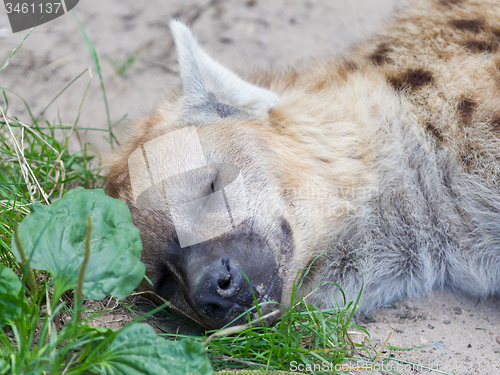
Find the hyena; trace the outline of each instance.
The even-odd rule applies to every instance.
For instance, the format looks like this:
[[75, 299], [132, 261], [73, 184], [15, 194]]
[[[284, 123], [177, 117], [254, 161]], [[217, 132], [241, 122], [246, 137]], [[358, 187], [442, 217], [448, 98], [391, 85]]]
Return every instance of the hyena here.
[[109, 170], [108, 193], [127, 202], [141, 235], [144, 248], [142, 258], [154, 291], [180, 311], [211, 329], [224, 326], [254, 305], [254, 299], [269, 312], [289, 304], [293, 288], [303, 281], [297, 293], [320, 307], [343, 302], [337, 283], [352, 301], [362, 289], [360, 312], [369, 311], [404, 297], [417, 296], [445, 286], [470, 295], [487, 297], [500, 292], [500, 5], [497, 0], [421, 0], [396, 18], [385, 32], [341, 58], [310, 62], [281, 71], [271, 70], [241, 78], [210, 58], [198, 45], [188, 28], [176, 20], [170, 23], [177, 50], [182, 86], [151, 115], [134, 125], [128, 141], [119, 149]]

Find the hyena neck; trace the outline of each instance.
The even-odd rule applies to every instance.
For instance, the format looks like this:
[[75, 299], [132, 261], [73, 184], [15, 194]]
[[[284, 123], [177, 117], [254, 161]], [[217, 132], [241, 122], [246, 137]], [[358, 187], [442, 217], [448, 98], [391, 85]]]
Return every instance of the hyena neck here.
[[[343, 63], [339, 64], [334, 63], [329, 68], [333, 75], [343, 78], [335, 80], [330, 77], [313, 77], [313, 72], [301, 74], [302, 79], [280, 92], [280, 101], [270, 114], [270, 128], [264, 129], [262, 141], [270, 146], [277, 156], [274, 166], [282, 186], [286, 186], [284, 193], [294, 210], [293, 217], [301, 221], [299, 226], [307, 232], [331, 236], [332, 230], [351, 217], [355, 210], [374, 197], [380, 177], [393, 171], [380, 170], [381, 146], [385, 143], [395, 144], [412, 115], [403, 102], [371, 68], [346, 73]], [[313, 238], [307, 233], [308, 245], [320, 252], [325, 250], [321, 243], [328, 244], [328, 238]], [[326, 230], [306, 230], [319, 224]], [[274, 137], [268, 137], [271, 128]]]
[[[297, 249], [294, 262], [303, 267], [305, 261], [299, 257], [301, 253], [310, 258], [311, 251], [316, 255], [324, 254], [318, 261], [323, 264], [323, 258], [328, 258], [332, 268], [342, 273], [355, 275], [356, 263], [364, 260], [366, 243], [360, 248], [362, 239], [370, 234], [363, 232], [370, 220], [365, 211], [380, 211], [375, 202], [381, 201], [381, 194], [385, 192], [390, 196], [394, 191], [390, 182], [404, 175], [403, 166], [396, 163], [409, 153], [413, 140], [405, 139], [404, 132], [416, 121], [404, 100], [392, 90], [385, 80], [370, 66], [354, 69], [358, 63], [341, 61], [319, 68], [328, 68], [331, 74], [325, 76], [315, 75], [315, 71], [301, 72], [300, 77], [288, 76], [295, 81], [281, 90], [275, 85], [275, 89], [280, 94], [280, 103], [271, 111], [269, 128], [264, 129], [262, 140], [272, 148], [276, 156], [274, 167], [281, 185], [286, 187], [283, 193], [287, 200], [290, 212], [288, 219], [293, 223], [296, 246], [305, 249]], [[308, 278], [312, 288], [314, 279], [325, 280], [314, 268]], [[352, 280], [352, 284], [359, 288], [360, 284], [357, 277]], [[358, 238], [356, 243], [349, 243], [349, 236]], [[274, 137], [268, 136], [271, 128]]]
[[[282, 161], [277, 167], [291, 205], [296, 224], [297, 243], [322, 256], [305, 283], [304, 294], [317, 286], [316, 280], [336, 280], [350, 298], [355, 298], [362, 285], [370, 292], [371, 300], [363, 302], [366, 310], [378, 307], [381, 302], [419, 294], [446, 285], [463, 288], [465, 280], [472, 280], [464, 291], [485, 296], [496, 290], [500, 276], [488, 277], [488, 262], [499, 263], [496, 256], [500, 243], [500, 219], [498, 114], [500, 95], [484, 96], [498, 91], [498, 64], [495, 56], [483, 52], [480, 58], [467, 50], [469, 36], [450, 31], [451, 40], [441, 42], [456, 50], [454, 59], [427, 60], [427, 56], [443, 53], [430, 37], [417, 48], [413, 40], [393, 40], [391, 44], [380, 42], [376, 48], [363, 47], [347, 60], [336, 61], [278, 79], [268, 86], [280, 94], [280, 104], [270, 113], [274, 135], [273, 146]], [[406, 18], [412, 22], [419, 17], [427, 23], [439, 23], [439, 29], [453, 28], [454, 23], [447, 19], [417, 13]], [[309, 300], [319, 304], [340, 296], [334, 286], [325, 286]], [[493, 40], [488, 28], [496, 23], [483, 22], [484, 39]], [[465, 77], [477, 77], [464, 87]], [[497, 3], [494, 10], [500, 20], [500, 13]]]

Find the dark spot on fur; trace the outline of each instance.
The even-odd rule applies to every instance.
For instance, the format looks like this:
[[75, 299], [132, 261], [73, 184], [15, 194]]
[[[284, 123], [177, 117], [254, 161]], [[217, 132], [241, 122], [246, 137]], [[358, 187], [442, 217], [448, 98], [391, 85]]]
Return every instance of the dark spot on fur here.
[[458, 5], [462, 3], [464, 1], [462, 0], [439, 0], [439, 2], [441, 5], [448, 6], [450, 7], [454, 5]]
[[377, 65], [381, 65], [385, 63], [390, 62], [390, 60], [387, 55], [391, 50], [390, 46], [386, 43], [380, 43], [374, 52], [369, 55], [368, 58]]
[[495, 37], [500, 39], [500, 28], [495, 28], [491, 30], [491, 32]]
[[492, 131], [496, 133], [500, 132], [500, 113], [496, 113], [492, 118], [490, 121], [491, 127], [491, 131]]
[[411, 88], [411, 89], [420, 87], [430, 83], [433, 81], [433, 75], [430, 71], [420, 68], [416, 69], [410, 69], [396, 76], [392, 76], [388, 78], [389, 83], [397, 90]]
[[477, 106], [477, 102], [474, 100], [470, 98], [466, 97], [462, 97], [459, 102], [458, 105], [458, 110], [462, 120], [462, 122], [469, 122]]
[[[332, 75], [331, 78], [326, 83], [331, 83], [337, 81], [343, 81], [345, 82], [352, 73], [359, 69], [359, 65], [354, 62], [349, 60], [340, 60], [338, 64], [338, 68], [336, 71], [337, 75]], [[325, 86], [325, 84], [320, 84], [317, 88], [318, 91], [330, 86]]]
[[351, 61], [345, 61], [343, 64], [346, 70], [353, 72], [357, 70], [360, 67], [357, 64]]
[[455, 56], [455, 54], [449, 51], [437, 51], [437, 55], [439, 59], [441, 59], [445, 61], [448, 61]]
[[[342, 81], [346, 81], [349, 76], [360, 67], [354, 62], [346, 60], [341, 60], [339, 65], [339, 69], [337, 71], [338, 75], [337, 77], [333, 76], [331, 80], [328, 80], [328, 83], [339, 80]], [[324, 84], [317, 88], [319, 90], [323, 89], [325, 85]]]
[[444, 139], [442, 134], [440, 130], [436, 129], [432, 123], [427, 123], [426, 126], [426, 130], [434, 136], [439, 142], [443, 142]]
[[469, 50], [474, 53], [482, 53], [486, 52], [490, 53], [494, 51], [498, 48], [498, 43], [495, 42], [490, 40], [478, 40], [472, 39], [474, 40], [469, 40], [465, 42], [465, 47]]
[[458, 19], [454, 20], [451, 20], [450, 23], [452, 26], [456, 28], [464, 31], [468, 31], [474, 33], [479, 33], [484, 30], [485, 26], [485, 24], [483, 20], [479, 19]]

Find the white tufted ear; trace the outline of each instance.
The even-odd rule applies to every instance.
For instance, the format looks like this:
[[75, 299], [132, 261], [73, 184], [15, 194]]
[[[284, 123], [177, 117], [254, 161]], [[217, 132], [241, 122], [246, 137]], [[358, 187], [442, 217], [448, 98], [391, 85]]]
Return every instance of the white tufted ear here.
[[220, 117], [226, 117], [242, 110], [246, 112], [254, 112], [269, 111], [278, 104], [279, 98], [276, 94], [266, 89], [258, 87], [243, 80], [235, 74], [212, 59], [201, 49], [188, 27], [179, 21], [171, 20], [170, 27], [175, 43], [179, 61], [180, 75], [183, 84], [184, 96], [190, 112], [203, 111], [208, 113], [191, 113], [198, 117], [216, 112]]

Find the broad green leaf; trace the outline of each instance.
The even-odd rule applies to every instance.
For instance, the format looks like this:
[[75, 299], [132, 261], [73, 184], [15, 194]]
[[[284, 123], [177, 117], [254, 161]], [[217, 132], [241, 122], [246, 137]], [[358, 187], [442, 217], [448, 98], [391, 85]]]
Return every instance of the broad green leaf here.
[[7, 319], [14, 320], [20, 317], [23, 312], [23, 307], [26, 302], [24, 295], [22, 292], [22, 285], [18, 276], [10, 269], [0, 264], [0, 327], [5, 323]]
[[[124, 202], [105, 195], [101, 189], [87, 190], [80, 187], [66, 193], [61, 199], [48, 206], [35, 202], [32, 207], [32, 212], [19, 224], [19, 236], [25, 252], [30, 261], [30, 267], [47, 271], [52, 274], [55, 288], [61, 293], [76, 287], [79, 268], [83, 259], [87, 226], [87, 215], [91, 216], [93, 226], [91, 236], [91, 252], [85, 275], [83, 294], [89, 299], [100, 300], [109, 294], [121, 299], [129, 295], [144, 277], [145, 267], [140, 261], [142, 246], [138, 229], [133, 226], [130, 211]], [[13, 240], [13, 254], [20, 260], [20, 256]]]
[[103, 356], [105, 360], [98, 364], [101, 374], [106, 375], [156, 375], [171, 374], [175, 375], [182, 374], [213, 375], [213, 371], [204, 348], [200, 343], [190, 340], [170, 341], [157, 336], [152, 327], [146, 324], [133, 324], [122, 329], [112, 341]]

